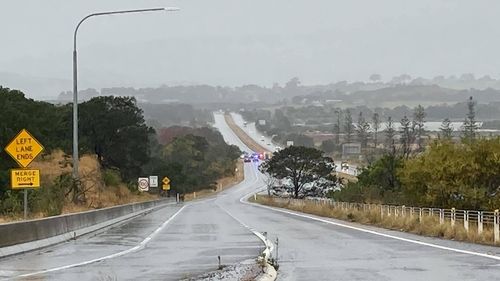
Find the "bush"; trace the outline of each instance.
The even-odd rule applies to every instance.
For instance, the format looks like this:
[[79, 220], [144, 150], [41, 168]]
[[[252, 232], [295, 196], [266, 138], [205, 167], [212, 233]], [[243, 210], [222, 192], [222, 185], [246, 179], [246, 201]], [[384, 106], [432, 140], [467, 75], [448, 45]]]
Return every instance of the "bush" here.
[[47, 216], [53, 216], [61, 214], [62, 212], [65, 200], [65, 194], [66, 192], [72, 184], [72, 178], [70, 174], [62, 174], [61, 176], [57, 177], [53, 184], [43, 187], [36, 191], [34, 198], [34, 211], [43, 213]]
[[23, 204], [22, 193], [17, 191], [7, 190], [4, 195], [2, 200], [0, 204], [0, 210], [2, 214], [12, 214], [21, 212], [23, 209]]
[[109, 169], [105, 169], [103, 173], [103, 179], [106, 186], [117, 186], [121, 184], [122, 182], [122, 180], [119, 171]]

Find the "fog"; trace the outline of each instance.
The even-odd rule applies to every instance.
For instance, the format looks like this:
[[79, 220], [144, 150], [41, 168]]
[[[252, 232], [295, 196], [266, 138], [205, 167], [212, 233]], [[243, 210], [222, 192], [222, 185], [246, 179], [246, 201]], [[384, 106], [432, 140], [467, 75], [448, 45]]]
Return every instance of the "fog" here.
[[367, 80], [371, 73], [380, 73], [385, 81], [401, 73], [424, 77], [468, 73], [500, 77], [500, 39], [500, 19], [497, 15], [500, 5], [498, 1], [421, 0], [417, 1], [385, 0], [374, 1], [294, 0], [216, 0], [210, 1], [110, 0], [106, 1], [88, 0], [69, 1], [57, 0], [3, 0], [0, 4], [0, 86], [24, 89], [30, 97], [55, 97], [62, 91], [71, 89], [71, 58], [73, 30], [80, 19], [91, 12], [137, 8], [176, 6], [181, 8], [181, 12], [109, 16], [90, 19], [82, 25], [78, 37], [80, 89], [117, 86], [154, 87], [164, 84], [170, 85], [201, 84], [230, 86], [249, 84], [271, 86], [274, 82], [282, 84], [295, 76], [300, 77], [303, 84], [324, 84], [341, 80]]

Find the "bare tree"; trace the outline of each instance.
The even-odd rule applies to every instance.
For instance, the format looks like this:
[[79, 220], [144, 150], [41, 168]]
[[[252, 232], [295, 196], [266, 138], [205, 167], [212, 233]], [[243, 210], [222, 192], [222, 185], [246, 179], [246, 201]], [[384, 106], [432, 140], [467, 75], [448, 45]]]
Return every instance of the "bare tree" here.
[[445, 118], [442, 123], [440, 129], [442, 138], [445, 139], [451, 140], [452, 138], [453, 127], [449, 118]]
[[400, 141], [402, 146], [402, 151], [403, 157], [408, 158], [411, 152], [411, 146], [414, 142], [415, 129], [414, 124], [412, 124], [406, 115], [401, 119], [400, 124], [401, 124], [400, 133], [401, 137]]
[[396, 133], [394, 126], [394, 124], [391, 116], [390, 115], [387, 119], [386, 127], [385, 129], [386, 143], [386, 147], [389, 149], [393, 150], [394, 148], [394, 137]]
[[375, 112], [372, 117], [372, 123], [371, 127], [373, 128], [373, 134], [374, 146], [376, 149], [378, 142], [378, 131], [380, 128], [380, 118], [379, 114]]
[[369, 123], [366, 120], [363, 115], [362, 111], [361, 110], [358, 117], [358, 121], [356, 127], [357, 136], [362, 148], [366, 148], [368, 140], [368, 135], [370, 127]]
[[351, 113], [349, 109], [346, 109], [345, 113], [344, 124], [344, 129], [346, 137], [345, 139], [347, 143], [350, 143], [352, 141], [352, 137], [354, 132], [354, 127]]

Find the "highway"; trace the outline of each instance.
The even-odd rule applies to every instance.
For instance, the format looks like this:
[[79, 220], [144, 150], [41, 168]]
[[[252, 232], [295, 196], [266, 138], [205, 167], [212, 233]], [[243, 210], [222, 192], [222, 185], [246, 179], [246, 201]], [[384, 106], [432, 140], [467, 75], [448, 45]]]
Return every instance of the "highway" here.
[[[245, 184], [240, 185], [225, 195], [225, 209], [242, 222], [260, 231], [266, 231], [271, 239], [279, 238], [279, 271], [278, 280], [453, 280], [496, 280], [500, 274], [500, 249], [496, 247], [483, 246], [431, 238], [344, 222], [331, 219], [313, 220], [322, 219], [315, 216], [296, 215], [292, 212], [280, 211], [240, 203], [241, 196], [263, 185], [255, 163], [247, 163], [245, 171]], [[224, 122], [223, 116], [215, 114], [216, 125], [229, 143], [245, 148]], [[478, 256], [487, 253], [491, 255]]]
[[[496, 280], [500, 274], [500, 250], [495, 247], [482, 246], [430, 238], [327, 219], [251, 204], [243, 199], [264, 186], [256, 163], [245, 163], [245, 181], [213, 197], [182, 205], [171, 205], [108, 230], [44, 249], [0, 260], [0, 278], [30, 280], [175, 280], [213, 270], [217, 267], [217, 255], [221, 256], [223, 264], [230, 264], [256, 257], [262, 250], [262, 243], [248, 228], [261, 232], [267, 232], [270, 239], [279, 238], [279, 280]], [[228, 127], [221, 114], [215, 114], [215, 124], [228, 143], [237, 145], [244, 150], [248, 150]]]
[[[237, 113], [231, 112], [231, 116], [236, 124], [242, 128], [245, 132], [248, 135], [256, 142], [272, 151], [276, 151], [277, 145], [272, 140], [270, 136], [268, 136], [261, 132], [257, 130], [254, 122], [248, 122], [245, 127], [244, 120], [241, 115]], [[341, 165], [342, 161], [339, 161], [334, 158], [336, 166], [336, 172], [343, 172], [352, 175], [357, 176], [357, 165], [350, 164], [348, 169], [341, 170]]]

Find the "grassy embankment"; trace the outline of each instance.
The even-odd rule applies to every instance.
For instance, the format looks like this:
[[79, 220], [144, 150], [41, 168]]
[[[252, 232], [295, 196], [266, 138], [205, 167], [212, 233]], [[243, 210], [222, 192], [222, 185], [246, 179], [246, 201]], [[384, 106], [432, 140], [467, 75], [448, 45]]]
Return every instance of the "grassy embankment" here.
[[300, 203], [296, 203], [290, 200], [280, 198], [278, 199], [270, 197], [266, 195], [257, 195], [256, 200], [251, 197], [251, 201], [261, 204], [320, 216], [332, 218], [390, 229], [400, 231], [408, 232], [420, 235], [483, 244], [494, 245], [492, 228], [485, 225], [482, 235], [478, 235], [476, 226], [472, 224], [469, 227], [469, 232], [466, 231], [463, 225], [458, 222], [453, 227], [448, 221], [440, 225], [439, 218], [435, 217], [425, 216], [419, 221], [418, 215], [413, 217], [387, 216], [382, 217], [380, 210], [361, 211], [336, 208], [330, 205], [323, 205], [308, 201], [300, 201]]
[[[60, 199], [64, 201], [62, 204], [61, 214], [73, 213], [131, 203], [153, 200], [159, 198], [155, 195], [147, 193], [132, 192], [121, 180], [117, 173], [110, 171], [104, 171], [101, 167], [95, 156], [89, 155], [83, 155], [80, 160], [79, 170], [82, 186], [85, 190], [86, 203], [80, 204], [76, 204], [70, 201], [69, 196]], [[56, 151], [51, 154], [40, 157], [31, 164], [29, 168], [39, 169], [41, 172], [41, 185], [40, 189], [47, 188], [53, 188], [52, 184], [60, 175], [71, 173], [72, 169], [70, 164], [71, 160], [61, 151]], [[23, 219], [23, 213], [18, 213], [0, 216], [0, 223], [19, 220]], [[38, 210], [30, 210], [29, 215], [30, 219], [40, 218], [50, 216], [46, 212]]]

